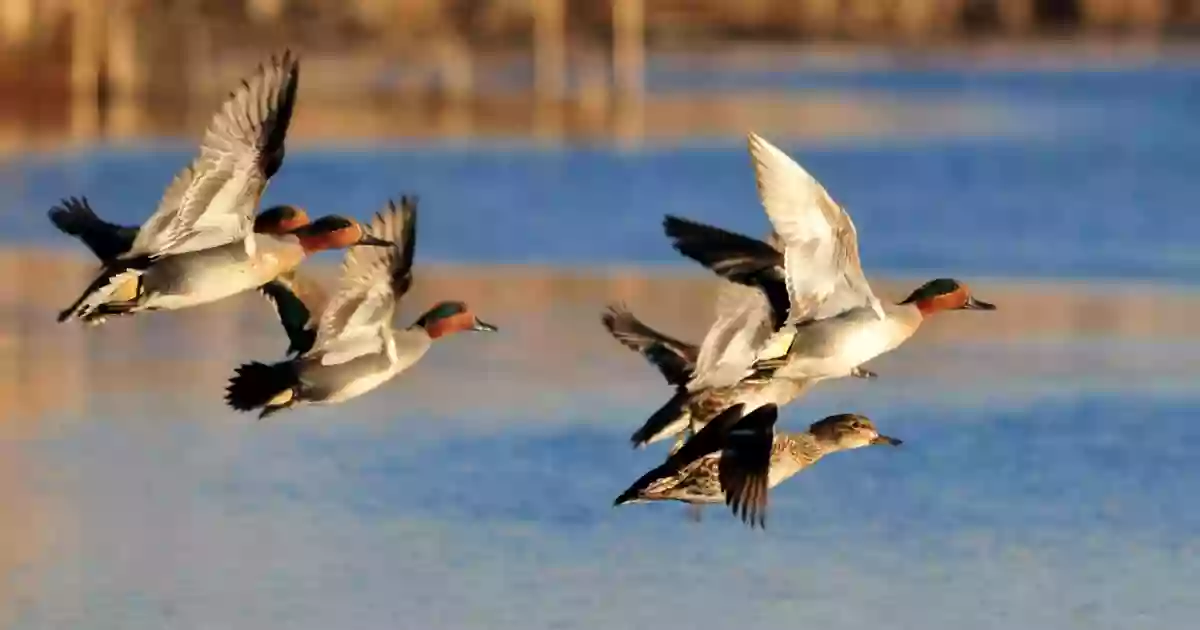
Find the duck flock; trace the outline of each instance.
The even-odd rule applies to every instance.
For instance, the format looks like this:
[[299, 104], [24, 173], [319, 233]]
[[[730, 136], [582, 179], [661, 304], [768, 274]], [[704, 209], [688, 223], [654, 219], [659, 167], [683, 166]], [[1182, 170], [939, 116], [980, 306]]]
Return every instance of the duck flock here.
[[[411, 287], [418, 200], [410, 195], [389, 202], [366, 224], [336, 214], [312, 219], [298, 206], [282, 205], [257, 211], [265, 188], [282, 163], [299, 81], [299, 59], [288, 50], [261, 67], [226, 99], [209, 123], [198, 154], [169, 184], [153, 214], [139, 227], [115, 225], [99, 218], [85, 198], [69, 198], [49, 211], [56, 228], [81, 240], [101, 262], [94, 279], [57, 319], [99, 326], [108, 318], [148, 311], [185, 309], [256, 289], [273, 304], [289, 343], [285, 358], [237, 367], [224, 396], [230, 408], [264, 417], [301, 405], [340, 403], [374, 390], [421, 359], [436, 339], [461, 331], [497, 331], [461, 301], [439, 301], [407, 328], [392, 328], [397, 303]], [[694, 517], [702, 505], [724, 503], [748, 525], [764, 527], [770, 489], [830, 453], [875, 445], [899, 445], [902, 441], [881, 434], [870, 419], [850, 412], [821, 419], [802, 432], [776, 432], [779, 408], [801, 396], [821, 380], [845, 377], [876, 378], [863, 364], [905, 342], [930, 315], [947, 310], [994, 310], [996, 306], [974, 298], [965, 283], [945, 278], [928, 281], [896, 305], [879, 300], [861, 270], [855, 227], [849, 216], [807, 171], [767, 140], [751, 132], [748, 147], [760, 198], [773, 229], [764, 241], [675, 216], [666, 216], [663, 227], [676, 250], [725, 279], [717, 297], [716, 318], [698, 347], [652, 329], [620, 305], [611, 305], [601, 320], [613, 338], [654, 364], [675, 392], [630, 438], [635, 448], [675, 437], [667, 458], [622, 492], [613, 504], [672, 500], [691, 504]], [[308, 255], [327, 249], [346, 249], [338, 285], [330, 291], [297, 270]]]

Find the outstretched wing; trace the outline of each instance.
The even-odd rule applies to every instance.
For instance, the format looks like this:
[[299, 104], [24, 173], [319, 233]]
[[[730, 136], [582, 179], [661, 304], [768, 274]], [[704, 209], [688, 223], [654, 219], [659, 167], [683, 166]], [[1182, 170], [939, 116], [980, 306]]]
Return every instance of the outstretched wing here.
[[322, 362], [326, 364], [340, 363], [362, 355], [379, 352], [388, 339], [397, 301], [408, 291], [412, 283], [412, 266], [416, 239], [417, 201], [416, 197], [404, 196], [399, 206], [389, 200], [387, 208], [376, 215], [366, 231], [369, 235], [395, 243], [395, 247], [364, 246], [351, 248], [345, 256], [338, 290], [321, 314], [316, 340], [311, 351], [323, 354]]
[[681, 386], [686, 383], [695, 365], [697, 349], [694, 345], [685, 343], [658, 331], [642, 323], [623, 305], [610, 305], [602, 317], [602, 322], [611, 335], [624, 346], [643, 355], [646, 359], [656, 366], [670, 385]]
[[747, 138], [760, 198], [775, 232], [783, 242], [787, 286], [791, 304], [789, 320], [795, 322], [830, 316], [852, 307], [867, 306], [883, 319], [882, 306], [873, 293], [861, 269], [855, 226], [849, 216], [830, 196], [816, 179], [787, 155], [762, 137], [752, 133]]
[[287, 50], [279, 59], [275, 57], [229, 96], [210, 122], [197, 157], [177, 174], [166, 190], [155, 212], [142, 226], [127, 256], [149, 255], [155, 257], [216, 247], [245, 237], [252, 229], [254, 213], [268, 181], [281, 166], [284, 156], [284, 143], [294, 107], [299, 75], [298, 60]]
[[289, 340], [288, 354], [303, 354], [312, 348], [316, 338], [318, 322], [328, 300], [327, 293], [313, 280], [295, 270], [278, 276], [275, 280], [263, 285], [260, 289], [265, 297], [272, 303]]

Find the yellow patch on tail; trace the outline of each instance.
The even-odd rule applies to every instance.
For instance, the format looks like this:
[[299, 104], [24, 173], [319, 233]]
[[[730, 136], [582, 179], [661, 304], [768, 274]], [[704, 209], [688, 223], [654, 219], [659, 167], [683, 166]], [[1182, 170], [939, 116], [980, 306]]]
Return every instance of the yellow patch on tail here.
[[127, 302], [134, 301], [138, 296], [137, 294], [139, 282], [139, 276], [133, 275], [126, 280], [115, 286], [110, 294], [109, 301], [114, 302]]
[[271, 407], [284, 405], [291, 401], [294, 396], [293, 389], [289, 388], [276, 395], [268, 401], [267, 406]]

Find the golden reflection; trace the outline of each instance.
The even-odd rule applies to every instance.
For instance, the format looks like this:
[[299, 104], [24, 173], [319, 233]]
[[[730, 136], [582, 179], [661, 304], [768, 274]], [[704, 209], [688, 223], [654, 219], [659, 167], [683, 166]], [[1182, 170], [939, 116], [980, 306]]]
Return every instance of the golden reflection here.
[[[40, 418], [51, 415], [77, 416], [87, 408], [89, 396], [136, 397], [149, 384], [219, 409], [219, 395], [232, 368], [240, 361], [278, 357], [286, 345], [269, 305], [253, 293], [192, 310], [117, 318], [96, 329], [56, 324], [54, 315], [86, 281], [91, 261], [46, 251], [9, 249], [0, 253], [0, 276], [22, 279], [1, 287], [3, 376], [0, 430], [8, 440], [37, 435]], [[404, 325], [438, 299], [462, 299], [503, 330], [503, 336], [454, 340], [402, 380], [437, 390], [439, 381], [457, 382], [449, 376], [495, 381], [501, 376], [515, 397], [534, 388], [580, 388], [597, 379], [624, 378], [641, 360], [610, 340], [598, 320], [607, 303], [624, 302], [643, 320], [683, 339], [699, 342], [709, 322], [718, 281], [703, 273], [647, 274], [631, 268], [605, 273], [524, 266], [467, 267], [433, 266], [421, 269], [420, 280], [402, 303], [398, 325]], [[973, 345], [1086, 340], [1180, 343], [1200, 341], [1200, 295], [1136, 285], [1108, 286], [974, 281], [975, 292], [1001, 307], [994, 313], [948, 313], [922, 329], [916, 342], [885, 358], [892, 373], [922, 374], [947, 360], [948, 351]], [[876, 291], [892, 299], [902, 298], [917, 281], [874, 280]], [[986, 365], [991, 374], [1018, 375], [1030, 368], [1015, 354], [1002, 365]], [[328, 264], [305, 267], [324, 281], [333, 282], [337, 266]], [[981, 369], [968, 364], [957, 378], [971, 378]], [[1200, 364], [1183, 363], [1173, 370], [1200, 370]]]

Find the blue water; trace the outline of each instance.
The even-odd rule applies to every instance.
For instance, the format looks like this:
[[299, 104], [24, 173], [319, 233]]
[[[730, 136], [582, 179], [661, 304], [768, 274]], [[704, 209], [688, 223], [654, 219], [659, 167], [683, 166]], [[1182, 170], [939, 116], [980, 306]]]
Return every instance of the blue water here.
[[[651, 83], [657, 89], [699, 85], [714, 90], [769, 86], [818, 91], [831, 88], [883, 94], [896, 99], [934, 98], [989, 104], [1008, 112], [1013, 132], [880, 141], [866, 136], [822, 143], [777, 142], [801, 161], [851, 212], [857, 224], [865, 268], [872, 274], [940, 274], [1053, 278], [1108, 278], [1190, 283], [1200, 270], [1194, 242], [1200, 232], [1192, 158], [1200, 147], [1200, 68], [1164, 64], [1139, 70], [1025, 73], [942, 70], [858, 73], [722, 74], [656, 73]], [[766, 231], [741, 138], [712, 138], [630, 152], [599, 144], [546, 150], [517, 143], [486, 147], [389, 145], [374, 150], [294, 149], [267, 194], [266, 203], [295, 202], [317, 213], [340, 212], [366, 217], [388, 197], [414, 191], [425, 200], [418, 256], [426, 260], [574, 265], [689, 265], [671, 251], [658, 226], [664, 213], [676, 213], [755, 234]], [[64, 156], [30, 157], [0, 168], [8, 190], [0, 206], [7, 222], [3, 240], [71, 247], [43, 218], [43, 211], [65, 195], [87, 195], [103, 215], [133, 224], [145, 217], [174, 172], [190, 158], [191, 147], [101, 148]]]
[[441, 425], [436, 415], [406, 412], [403, 398], [384, 389], [346, 412], [315, 409], [269, 424], [213, 421], [206, 404], [154, 423], [94, 417], [26, 450], [44, 465], [28, 481], [50, 496], [67, 497], [79, 531], [61, 539], [24, 584], [37, 586], [17, 627], [165, 627], [291, 628], [482, 627], [495, 628], [738, 627], [1060, 628], [1190, 628], [1198, 611], [1193, 588], [1200, 571], [1200, 511], [1193, 500], [1200, 444], [1196, 396], [1115, 389], [1101, 393], [1064, 389], [1051, 396], [1025, 395], [996, 382], [1003, 404], [941, 400], [932, 386], [912, 393], [938, 405], [902, 404], [870, 387], [849, 398], [827, 396], [786, 409], [784, 422], [792, 428], [849, 403], [906, 444], [833, 456], [774, 490], [767, 531], [747, 531], [721, 507], [708, 508], [701, 524], [688, 523], [677, 503], [610, 508], [609, 500], [660, 455], [628, 450], [624, 436], [656, 400], [619, 397], [602, 406], [532, 415], [492, 432]]

